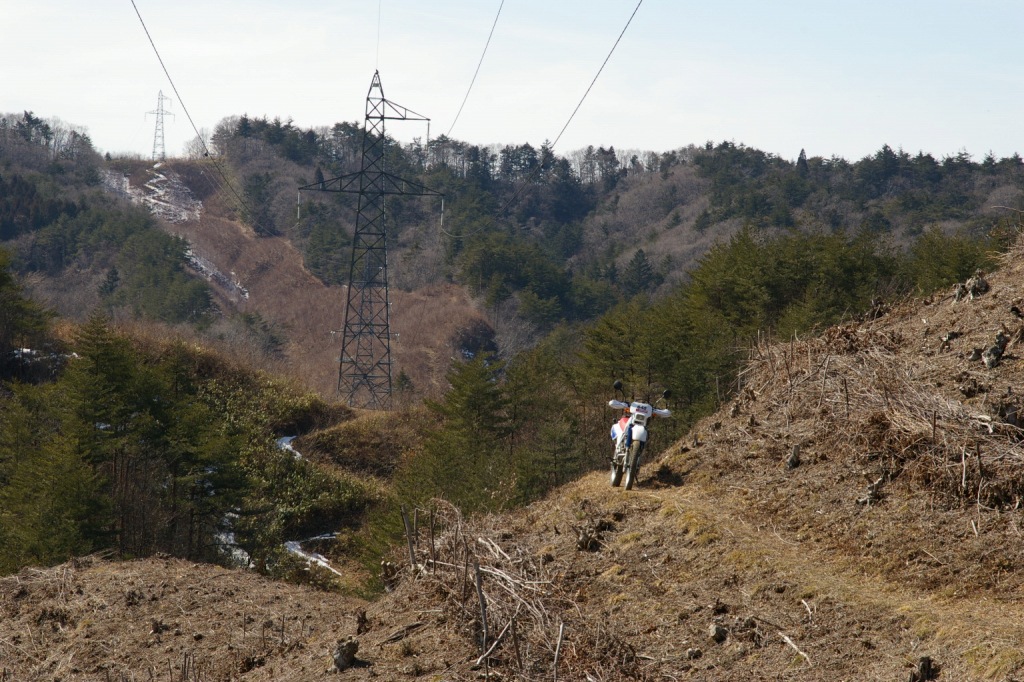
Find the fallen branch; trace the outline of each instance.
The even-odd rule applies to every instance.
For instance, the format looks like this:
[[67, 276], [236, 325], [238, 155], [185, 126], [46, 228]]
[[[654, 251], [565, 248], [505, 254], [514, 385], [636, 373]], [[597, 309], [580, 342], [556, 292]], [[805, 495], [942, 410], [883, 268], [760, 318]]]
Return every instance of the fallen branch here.
[[475, 665], [478, 666], [493, 653], [503, 640], [510, 629], [511, 626], [514, 621], [510, 620], [502, 630], [490, 647], [476, 661]]
[[391, 643], [399, 641], [403, 639], [418, 629], [424, 626], [424, 622], [414, 622], [397, 630], [385, 639], [380, 642], [379, 646], [382, 646], [387, 643]]
[[488, 636], [487, 609], [485, 596], [482, 589], [482, 575], [479, 563], [474, 560], [475, 568], [475, 583], [480, 605], [482, 626], [481, 650], [485, 647]]
[[488, 538], [481, 537], [477, 539], [478, 544], [486, 547], [491, 550], [492, 554], [497, 558], [503, 558], [511, 562], [512, 560], [506, 552], [492, 540]]
[[562, 622], [559, 627], [559, 633], [554, 656], [553, 669], [553, 678], [554, 682], [557, 682], [557, 672], [561, 646], [563, 640], [565, 624]]
[[809, 666], [813, 665], [812, 664], [808, 655], [797, 647], [793, 640], [786, 635], [780, 631], [779, 633], [778, 633], [784, 642], [796, 651], [797, 654], [805, 659]]

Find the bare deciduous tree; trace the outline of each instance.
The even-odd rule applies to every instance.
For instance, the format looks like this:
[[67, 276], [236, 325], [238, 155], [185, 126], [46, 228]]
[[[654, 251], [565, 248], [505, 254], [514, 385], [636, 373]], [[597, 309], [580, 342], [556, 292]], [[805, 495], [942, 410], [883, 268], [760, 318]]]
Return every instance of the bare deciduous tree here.
[[208, 128], [199, 128], [199, 134], [184, 144], [184, 154], [187, 159], [194, 160], [200, 159], [216, 152], [211, 146], [211, 134]]

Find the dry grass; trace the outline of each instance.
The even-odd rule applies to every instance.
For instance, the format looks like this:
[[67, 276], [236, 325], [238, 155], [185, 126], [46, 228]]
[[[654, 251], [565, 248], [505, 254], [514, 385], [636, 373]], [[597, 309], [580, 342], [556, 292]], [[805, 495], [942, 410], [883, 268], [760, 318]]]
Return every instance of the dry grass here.
[[[439, 608], [444, 625], [476, 646], [476, 658], [448, 668], [443, 679], [474, 679], [480, 670], [486, 676], [493, 667], [496, 675], [512, 675], [521, 679], [588, 679], [643, 679], [640, 659], [616, 632], [600, 622], [590, 620], [577, 606], [581, 599], [581, 585], [565, 581], [554, 571], [553, 556], [510, 540], [496, 516], [466, 520], [453, 507], [438, 501], [429, 516], [421, 513], [419, 533], [413, 533], [415, 562], [403, 555], [406, 576], [393, 594], [398, 601], [411, 601], [418, 609]], [[611, 566], [601, 577], [614, 583], [624, 581], [622, 566]], [[597, 526], [584, 524], [575, 530], [580, 539], [587, 533], [601, 533]]]
[[[890, 480], [902, 474], [952, 505], [970, 499], [992, 509], [1016, 505], [1024, 485], [1024, 447], [1021, 442], [1024, 431], [1000, 419], [999, 410], [1018, 403], [1016, 396], [1003, 396], [976, 407], [966, 405], [924, 378], [921, 373], [931, 366], [907, 362], [903, 352], [908, 342], [897, 330], [875, 330], [854, 325], [831, 328], [821, 338], [788, 345], [759, 344], [744, 376], [747, 388], [739, 402], [752, 405], [756, 395], [757, 410], [785, 413], [789, 427], [795, 422], [815, 433], [827, 433], [835, 447], [859, 449], [859, 458], [876, 459], [878, 475]], [[949, 378], [952, 385], [958, 377], [970, 378], [968, 371]], [[804, 435], [791, 427], [793, 437]]]
[[[207, 210], [200, 221], [173, 226], [173, 231], [188, 240], [196, 253], [210, 261], [223, 273], [228, 274], [249, 291], [249, 299], [216, 289], [219, 304], [227, 310], [259, 313], [265, 321], [283, 333], [287, 340], [284, 363], [269, 362], [324, 396], [337, 396], [338, 361], [345, 310], [345, 287], [324, 285], [304, 269], [302, 256], [286, 239], [277, 237], [257, 237], [244, 224], [218, 217], [217, 212]], [[410, 293], [391, 288], [391, 313], [393, 376], [403, 371], [410, 377], [418, 396], [436, 397], [445, 390], [444, 378], [451, 361], [450, 339], [460, 328], [481, 317], [461, 288], [450, 285], [438, 285]]]
[[269, 582], [254, 574], [172, 560], [153, 560], [112, 564], [97, 558], [87, 558], [49, 569], [26, 569], [17, 575], [0, 579], [0, 679], [21, 681], [50, 680], [169, 680], [173, 682], [208, 682], [238, 678], [243, 672], [273, 665], [290, 651], [308, 648], [316, 654], [305, 666], [325, 671], [328, 659], [323, 640], [317, 640], [324, 623], [363, 606], [360, 600]]
[[293, 445], [308, 458], [328, 462], [337, 467], [360, 474], [376, 476], [385, 480], [390, 480], [397, 465], [404, 453], [417, 450], [433, 418], [422, 408], [388, 412], [371, 411], [359, 412], [355, 419], [300, 437]]
[[460, 330], [478, 322], [487, 322], [476, 309], [464, 288], [453, 285], [432, 285], [414, 292], [392, 291], [392, 309], [391, 326], [397, 336], [391, 345], [396, 364], [395, 377], [399, 371], [405, 371], [409, 376], [418, 395], [438, 399], [448, 388], [446, 375], [455, 351], [453, 339]]
[[[906, 680], [924, 655], [942, 667], [938, 680], [1015, 680], [1024, 673], [1024, 619], [1020, 433], [999, 418], [1000, 408], [1024, 391], [1019, 342], [1011, 342], [1000, 366], [990, 369], [969, 359], [972, 349], [987, 346], [1002, 325], [1013, 335], [1022, 324], [1009, 308], [1024, 305], [1024, 250], [1017, 248], [990, 279], [993, 291], [973, 301], [932, 300], [901, 303], [876, 320], [845, 324], [814, 338], [758, 344], [734, 400], [646, 467], [634, 491], [610, 488], [605, 471], [583, 478], [526, 509], [504, 515], [466, 519], [443, 503], [419, 514], [411, 558], [405, 546], [396, 554], [392, 592], [367, 607], [358, 656], [366, 664], [345, 672], [346, 679], [474, 679], [567, 680]], [[199, 650], [211, 663], [237, 660], [228, 648], [201, 649], [215, 637], [173, 643], [170, 653], [131, 633], [133, 613], [108, 585], [133, 585], [142, 564], [125, 564], [77, 584], [84, 596], [53, 604], [40, 588], [38, 600], [17, 605], [10, 579], [0, 583], [0, 656], [28, 679], [95, 679], [100, 664], [137, 672]], [[325, 655], [338, 639], [357, 632], [344, 604], [272, 585], [207, 579], [202, 569], [172, 562], [147, 575], [179, 596], [155, 603], [181, 606], [192, 624], [231, 623], [253, 603], [318, 613], [317, 630], [292, 647], [274, 648], [244, 679], [293, 681], [337, 678], [326, 670]], [[468, 310], [443, 289], [435, 297], [411, 298], [403, 317], [422, 333], [422, 344], [438, 353], [461, 320], [444, 310]], [[67, 605], [101, 595], [82, 616]], [[68, 610], [77, 626], [61, 630], [58, 606]], [[75, 674], [66, 662], [71, 661], [88, 660], [94, 668]], [[53, 594], [61, 594], [60, 569], [47, 577]], [[799, 446], [800, 464], [786, 467], [794, 446]], [[206, 600], [187, 590], [197, 584], [210, 591]], [[941, 340], [949, 331], [959, 334], [945, 347]], [[41, 636], [56, 623], [58, 634]]]

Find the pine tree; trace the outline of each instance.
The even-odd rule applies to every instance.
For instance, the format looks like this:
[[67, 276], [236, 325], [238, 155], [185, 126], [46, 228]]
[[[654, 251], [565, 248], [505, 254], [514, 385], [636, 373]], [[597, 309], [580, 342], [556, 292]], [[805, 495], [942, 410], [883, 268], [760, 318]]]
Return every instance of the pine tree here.
[[103, 297], [107, 297], [113, 294], [120, 284], [120, 276], [116, 267], [111, 267], [108, 271], [106, 278], [99, 288], [99, 294]]
[[61, 434], [61, 418], [68, 406], [62, 389], [57, 383], [39, 387], [23, 385], [15, 388], [9, 397], [0, 399], [0, 543], [5, 549], [0, 555], [0, 574], [15, 570], [26, 564], [51, 564], [66, 560], [70, 555], [89, 553], [105, 545], [104, 529], [108, 518], [108, 510], [93, 470], [79, 455], [72, 440]]
[[428, 401], [427, 406], [440, 421], [438, 428], [426, 438], [423, 452], [411, 457], [397, 477], [397, 487], [402, 497], [416, 503], [437, 496], [443, 497], [458, 505], [465, 511], [496, 510], [508, 504], [515, 496], [514, 468], [509, 449], [511, 430], [507, 414], [507, 397], [499, 379], [503, 365], [481, 354], [471, 360], [453, 365], [447, 376], [451, 387], [440, 402]]
[[656, 282], [656, 275], [643, 249], [638, 249], [620, 276], [620, 283], [625, 294], [629, 297], [648, 291]]
[[2, 359], [7, 357], [11, 350], [22, 347], [33, 347], [44, 337], [49, 317], [40, 307], [24, 297], [12, 274], [8, 270], [10, 259], [7, 253], [0, 248], [0, 376], [2, 376]]
[[805, 151], [802, 147], [800, 151], [796, 164], [796, 168], [797, 172], [800, 177], [806, 177], [809, 173], [809, 168]]

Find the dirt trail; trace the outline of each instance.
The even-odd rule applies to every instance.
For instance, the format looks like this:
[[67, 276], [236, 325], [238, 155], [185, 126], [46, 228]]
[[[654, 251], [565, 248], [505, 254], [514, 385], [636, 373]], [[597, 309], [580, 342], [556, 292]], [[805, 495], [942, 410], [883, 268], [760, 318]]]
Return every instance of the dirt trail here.
[[[782, 635], [789, 635], [807, 655], [807, 661], [787, 673], [805, 679], [829, 679], [826, 670], [851, 679], [896, 679], [925, 654], [946, 667], [943, 679], [1001, 678], [1024, 663], [1024, 603], [1018, 598], [997, 598], [984, 594], [959, 595], [948, 595], [920, 589], [879, 575], [877, 569], [854, 552], [845, 555], [821, 546], [821, 538], [773, 529], [769, 519], [751, 519], [749, 501], [743, 496], [717, 488], [683, 484], [680, 488], [639, 492], [635, 505], [658, 510], [645, 516], [643, 533], [670, 538], [682, 518], [687, 536], [703, 537], [716, 570], [732, 570], [740, 582], [727, 593], [752, 615], [776, 646], [786, 648]], [[772, 609], [769, 617], [761, 618], [756, 596], [766, 588], [761, 581], [750, 582], [751, 571], [775, 582], [767, 588], [785, 596], [781, 608]], [[878, 623], [892, 625], [888, 633], [878, 632], [882, 642], [850, 629], [847, 621], [851, 614], [873, 614]]]

